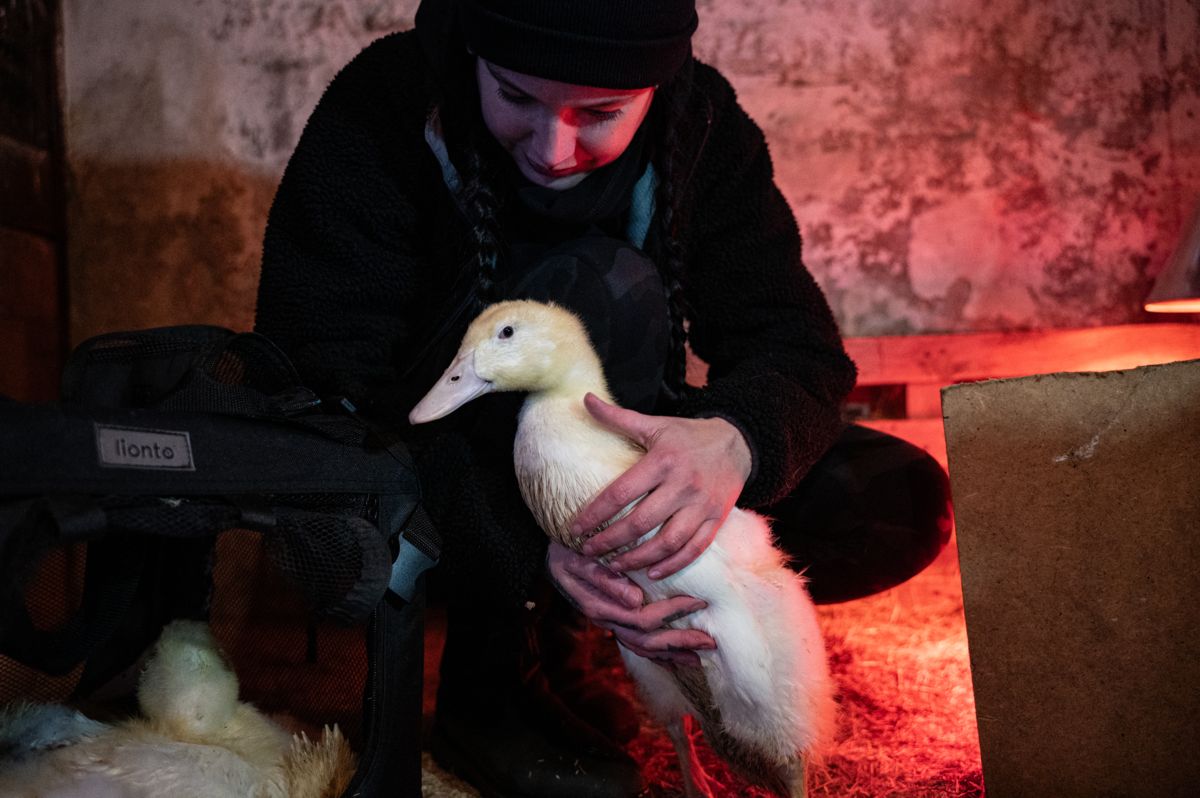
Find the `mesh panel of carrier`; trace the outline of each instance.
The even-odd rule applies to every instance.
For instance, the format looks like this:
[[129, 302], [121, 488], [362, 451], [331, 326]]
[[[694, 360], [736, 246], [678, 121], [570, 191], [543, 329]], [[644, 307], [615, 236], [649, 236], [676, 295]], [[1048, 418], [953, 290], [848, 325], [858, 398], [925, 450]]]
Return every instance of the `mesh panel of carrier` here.
[[[266, 711], [283, 715], [312, 732], [325, 724], [338, 723], [357, 749], [360, 743], [367, 658], [363, 627], [313, 618], [309, 584], [301, 591], [295, 577], [304, 571], [304, 565], [285, 575], [271, 552], [273, 539], [254, 531], [232, 529], [216, 539], [208, 620], [218, 641], [229, 656], [240, 681], [242, 698]], [[80, 609], [88, 548], [82, 544], [48, 551], [23, 591], [25, 607], [36, 628], [51, 632]], [[0, 705], [16, 700], [59, 702], [71, 700], [80, 680], [83, 664], [60, 676], [52, 676], [7, 657], [0, 657]], [[129, 673], [122, 674], [100, 694], [118, 694], [133, 687], [137, 666], [135, 662]], [[333, 596], [342, 585], [332, 578], [326, 593]], [[351, 581], [350, 568], [345, 568], [341, 581]]]
[[286, 715], [308, 728], [310, 736], [324, 724], [338, 723], [356, 750], [362, 750], [363, 691], [367, 672], [367, 658], [363, 628], [310, 620], [305, 597], [273, 565], [261, 535], [239, 529], [218, 538], [213, 577], [214, 585], [209, 621], [215, 635], [230, 657], [241, 684], [243, 698], [267, 712]]
[[[20, 598], [36, 629], [51, 630], [64, 624], [78, 611], [83, 595], [83, 583], [86, 566], [86, 544], [77, 544], [49, 550], [36, 565]], [[75, 689], [83, 668], [82, 662], [64, 675], [52, 676], [6, 656], [0, 655], [0, 706], [15, 700], [60, 702], [69, 698]]]

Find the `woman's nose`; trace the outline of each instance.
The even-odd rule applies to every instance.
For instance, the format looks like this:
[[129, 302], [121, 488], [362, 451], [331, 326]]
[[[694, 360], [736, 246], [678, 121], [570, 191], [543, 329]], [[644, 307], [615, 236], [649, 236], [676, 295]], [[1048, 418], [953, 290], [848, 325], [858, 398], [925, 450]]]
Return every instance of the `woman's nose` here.
[[535, 135], [533, 154], [544, 168], [559, 168], [573, 164], [578, 131], [571, 122], [556, 114], [550, 114], [545, 117]]

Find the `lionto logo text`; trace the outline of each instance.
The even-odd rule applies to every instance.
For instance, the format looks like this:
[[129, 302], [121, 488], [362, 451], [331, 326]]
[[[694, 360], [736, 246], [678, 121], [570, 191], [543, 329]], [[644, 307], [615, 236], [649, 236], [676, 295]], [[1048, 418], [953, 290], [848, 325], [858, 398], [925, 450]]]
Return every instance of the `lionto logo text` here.
[[143, 458], [153, 460], [174, 460], [176, 451], [170, 446], [160, 446], [158, 442], [152, 443], [132, 444], [124, 438], [119, 438], [113, 443], [117, 457], [133, 459]]
[[96, 423], [95, 427], [98, 459], [101, 466], [106, 467], [185, 471], [194, 471], [190, 432], [121, 426]]

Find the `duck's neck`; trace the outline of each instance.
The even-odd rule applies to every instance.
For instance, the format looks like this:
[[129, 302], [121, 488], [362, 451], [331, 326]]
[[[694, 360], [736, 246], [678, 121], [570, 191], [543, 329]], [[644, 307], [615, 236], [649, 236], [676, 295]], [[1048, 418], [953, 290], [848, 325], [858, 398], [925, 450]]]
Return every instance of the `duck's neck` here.
[[567, 528], [576, 513], [600, 490], [636, 462], [638, 451], [627, 439], [602, 425], [590, 415], [582, 400], [589, 391], [607, 402], [613, 401], [598, 364], [580, 360], [553, 387], [530, 393], [521, 411], [514, 449], [514, 461], [522, 495], [543, 529], [554, 538], [570, 546], [579, 546]]
[[540, 391], [530, 394], [530, 400], [538, 400], [565, 401], [582, 405], [584, 397], [589, 391], [610, 404], [613, 400], [605, 380], [599, 360], [593, 357], [581, 357], [576, 359], [556, 383]]

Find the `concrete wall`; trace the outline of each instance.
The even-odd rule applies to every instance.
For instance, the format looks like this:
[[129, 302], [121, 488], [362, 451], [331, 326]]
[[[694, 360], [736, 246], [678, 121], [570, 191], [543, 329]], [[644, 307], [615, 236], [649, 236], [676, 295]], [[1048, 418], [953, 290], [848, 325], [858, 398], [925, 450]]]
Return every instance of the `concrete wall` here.
[[1140, 304], [1195, 200], [1200, 202], [1200, 5], [1194, 0], [1025, 1], [1021, 0], [876, 0], [714, 1], [707, 4], [700, 53], [733, 75], [746, 104], [769, 132], [784, 188], [807, 235], [807, 262], [823, 282], [847, 334], [1095, 325], [1138, 320]]
[[[822, 282], [847, 335], [1097, 325], [1142, 320], [1140, 304], [1200, 189], [1200, 4], [1195, 0], [1050, 1], [999, 0], [702, 0], [697, 53], [729, 74], [746, 106], [767, 131], [782, 186], [806, 234], [805, 260]], [[247, 329], [252, 323], [261, 234], [275, 184], [319, 94], [341, 65], [378, 35], [410, 26], [417, 0], [192, 0], [64, 0], [65, 114], [70, 171], [70, 297], [74, 340], [105, 330], [203, 321]]]
[[64, 0], [65, 124], [72, 181], [69, 212], [71, 330], [75, 342], [101, 331], [204, 321], [246, 330], [252, 326], [262, 237], [266, 215], [282, 170], [319, 95], [341, 66], [370, 41], [388, 31], [410, 26], [416, 3], [243, 0], [196, 0], [186, 3], [155, 0]]

